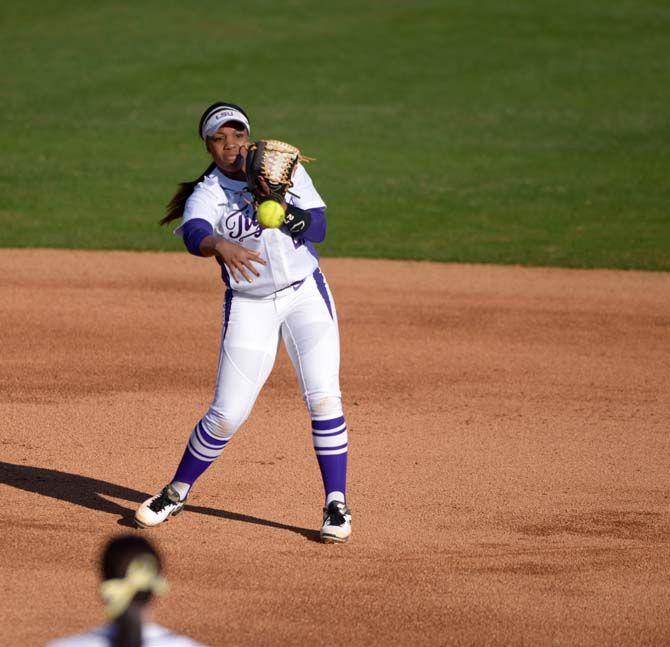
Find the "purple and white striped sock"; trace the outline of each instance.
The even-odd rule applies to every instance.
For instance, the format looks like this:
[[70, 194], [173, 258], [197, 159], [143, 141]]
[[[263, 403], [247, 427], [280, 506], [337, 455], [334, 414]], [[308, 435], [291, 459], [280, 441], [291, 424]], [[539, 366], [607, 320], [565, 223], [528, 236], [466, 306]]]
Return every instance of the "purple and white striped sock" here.
[[[174, 477], [173, 483], [186, 484], [190, 487], [223, 451], [230, 439], [224, 439], [213, 435], [204, 430], [202, 419], [196, 425], [190, 437], [182, 458]], [[180, 494], [185, 495], [180, 490]]]
[[325, 419], [312, 419], [312, 438], [323, 481], [327, 505], [334, 500], [346, 501], [346, 484], [348, 437], [346, 423], [343, 415], [335, 418]]

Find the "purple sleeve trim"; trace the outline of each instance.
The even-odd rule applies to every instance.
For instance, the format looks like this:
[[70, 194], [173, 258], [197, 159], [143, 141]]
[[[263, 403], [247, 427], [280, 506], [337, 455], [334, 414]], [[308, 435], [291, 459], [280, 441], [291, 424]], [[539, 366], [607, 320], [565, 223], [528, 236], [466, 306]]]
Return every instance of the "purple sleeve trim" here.
[[308, 209], [311, 215], [311, 222], [308, 228], [300, 236], [300, 237], [315, 243], [321, 243], [325, 238], [326, 234], [327, 224], [325, 212], [325, 207]]
[[197, 256], [203, 256], [200, 252], [200, 244], [205, 237], [213, 234], [213, 227], [209, 222], [203, 219], [193, 219], [188, 221], [183, 225], [182, 234], [185, 245], [190, 253]]

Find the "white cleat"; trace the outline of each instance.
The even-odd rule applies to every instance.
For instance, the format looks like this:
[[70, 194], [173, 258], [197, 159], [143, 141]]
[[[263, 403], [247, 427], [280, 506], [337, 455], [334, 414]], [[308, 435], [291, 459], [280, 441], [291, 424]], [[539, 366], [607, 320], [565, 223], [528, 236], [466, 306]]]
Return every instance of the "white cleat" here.
[[184, 507], [186, 499], [181, 500], [178, 491], [171, 485], [167, 485], [160, 493], [148, 499], [141, 504], [135, 514], [135, 523], [141, 528], [148, 528], [157, 526], [169, 519], [169, 517], [178, 514]]
[[324, 543], [342, 543], [347, 542], [351, 534], [351, 513], [344, 502], [336, 501], [332, 501], [323, 511], [323, 525], [320, 532], [321, 541]]

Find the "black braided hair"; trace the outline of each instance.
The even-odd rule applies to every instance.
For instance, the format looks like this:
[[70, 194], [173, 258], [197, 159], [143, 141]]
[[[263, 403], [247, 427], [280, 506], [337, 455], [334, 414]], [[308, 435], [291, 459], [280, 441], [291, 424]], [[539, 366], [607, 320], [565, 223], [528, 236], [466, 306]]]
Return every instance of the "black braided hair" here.
[[167, 205], [166, 210], [166, 215], [160, 220], [160, 224], [163, 225], [180, 218], [183, 216], [185, 206], [188, 199], [191, 195], [196, 185], [202, 181], [206, 175], [212, 172], [216, 165], [212, 162], [201, 174], [197, 179], [190, 181], [180, 183], [178, 189]]
[[[150, 554], [157, 560], [159, 571], [161, 570], [160, 556], [154, 547], [144, 538], [131, 534], [126, 534], [111, 539], [104, 549], [101, 559], [101, 568], [103, 580], [123, 578], [131, 562], [141, 555]], [[112, 647], [142, 647], [142, 609], [151, 599], [153, 593], [140, 591], [135, 596], [126, 611], [114, 620], [113, 627]]]

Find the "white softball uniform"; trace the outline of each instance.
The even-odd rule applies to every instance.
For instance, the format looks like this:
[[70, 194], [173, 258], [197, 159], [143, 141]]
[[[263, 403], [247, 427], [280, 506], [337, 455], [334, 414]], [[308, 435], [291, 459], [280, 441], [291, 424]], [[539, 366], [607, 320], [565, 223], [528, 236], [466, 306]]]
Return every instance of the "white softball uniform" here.
[[[246, 182], [231, 179], [216, 168], [197, 185], [186, 203], [182, 224], [173, 232], [181, 236], [183, 224], [193, 219], [207, 220], [212, 226], [215, 234], [259, 253], [268, 265], [253, 264], [261, 275], [249, 283], [244, 279], [236, 283], [223, 267], [224, 281], [237, 292], [250, 296], [267, 296], [309, 276], [319, 265], [311, 245], [296, 241], [280, 229], [263, 229], [256, 220], [252, 196], [247, 190]], [[286, 197], [286, 202], [302, 209], [325, 207], [324, 202], [314, 187], [311, 179], [302, 165], [298, 164], [293, 180], [294, 185]]]
[[[216, 169], [197, 186], [187, 202], [182, 225], [174, 232], [180, 234], [184, 223], [196, 218], [207, 220], [213, 227], [215, 234], [259, 252], [268, 265], [255, 265], [261, 274], [251, 282], [234, 282], [224, 269], [224, 279], [229, 287], [225, 297], [219, 363], [213, 402], [190, 438], [189, 450], [202, 461], [212, 462], [221, 454], [228, 441], [249, 415], [258, 395], [274, 364], [279, 342], [283, 340], [297, 375], [302, 394], [313, 419], [334, 419], [342, 415], [339, 381], [339, 336], [336, 310], [328, 285], [318, 266], [318, 259], [311, 245], [295, 239], [279, 229], [263, 229], [258, 225], [250, 195], [246, 190], [246, 183], [232, 180]], [[305, 169], [299, 164], [287, 201], [302, 209], [326, 207]], [[326, 452], [326, 445], [340, 441], [338, 451], [344, 452], [342, 438], [329, 437], [319, 441]]]
[[[342, 415], [339, 381], [340, 347], [336, 312], [327, 284], [318, 269], [296, 288], [290, 287], [265, 298], [256, 298], [228, 293], [224, 306], [224, 319], [214, 399], [201, 424], [207, 434], [221, 441], [228, 441], [249, 415], [259, 393], [274, 365], [279, 342], [283, 340], [296, 372], [302, 395], [313, 417], [333, 418]], [[191, 439], [192, 447], [202, 460], [214, 460], [223, 450], [223, 446], [209, 446], [195, 433]]]
[[[148, 623], [142, 626], [142, 647], [206, 647], [186, 637], [178, 635], [155, 623]], [[59, 639], [48, 643], [45, 647], [109, 647], [113, 634], [113, 625], [104, 625], [88, 632]]]

